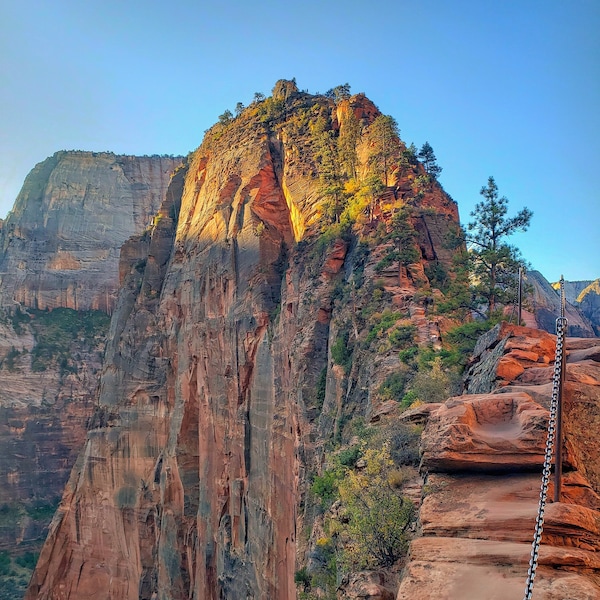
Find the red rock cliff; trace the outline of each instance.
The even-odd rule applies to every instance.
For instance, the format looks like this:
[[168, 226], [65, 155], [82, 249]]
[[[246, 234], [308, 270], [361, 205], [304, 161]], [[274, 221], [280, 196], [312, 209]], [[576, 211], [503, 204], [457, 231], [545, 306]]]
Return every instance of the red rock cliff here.
[[[294, 578], [298, 554], [306, 550], [302, 532], [308, 472], [318, 461], [322, 446], [350, 411], [372, 412], [376, 398], [370, 391], [398, 360], [397, 352], [381, 350], [373, 360], [362, 360], [349, 380], [330, 357], [329, 348], [340, 332], [336, 288], [357, 277], [357, 303], [384, 297], [398, 308], [397, 323], [414, 323], [427, 344], [439, 334], [439, 325], [413, 297], [417, 286], [430, 289], [424, 267], [436, 263], [449, 266], [452, 254], [441, 242], [445, 232], [458, 222], [456, 204], [432, 181], [415, 197], [412, 182], [425, 172], [418, 162], [395, 170], [383, 195], [367, 203], [343, 238], [315, 242], [325, 218], [322, 173], [327, 155], [324, 140], [311, 129], [320, 115], [334, 137], [342, 131], [332, 99], [304, 95], [288, 84], [271, 98], [252, 106], [230, 124], [215, 126], [190, 161], [186, 174], [179, 172], [156, 219], [149, 240], [131, 239], [122, 251], [123, 286], [114, 312], [100, 392], [101, 412], [74, 469], [28, 591], [27, 598], [91, 598], [101, 589], [105, 598], [287, 599], [296, 597]], [[395, 212], [410, 202], [415, 206], [410, 218], [420, 259], [407, 268], [392, 260], [376, 268], [392, 244], [386, 236]], [[347, 103], [361, 123], [358, 144], [367, 144], [368, 127], [379, 111], [360, 95]], [[371, 251], [356, 245], [357, 228], [370, 235], [381, 232]], [[366, 337], [370, 327], [351, 311], [344, 318]], [[324, 369], [328, 386], [323, 400], [315, 393], [316, 383]]]

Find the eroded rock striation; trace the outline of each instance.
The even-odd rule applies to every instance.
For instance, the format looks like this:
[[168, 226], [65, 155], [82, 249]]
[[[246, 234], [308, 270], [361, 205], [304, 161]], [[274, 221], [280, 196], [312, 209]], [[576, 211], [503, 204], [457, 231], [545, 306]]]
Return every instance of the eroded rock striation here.
[[58, 152], [35, 167], [28, 176], [10, 214], [0, 225], [0, 384], [0, 552], [8, 551], [14, 559], [26, 552], [39, 551], [70, 472], [85, 441], [88, 425], [94, 412], [109, 318], [106, 313], [113, 310], [119, 284], [118, 260], [122, 241], [149, 228], [181, 158], [117, 156], [110, 153]]

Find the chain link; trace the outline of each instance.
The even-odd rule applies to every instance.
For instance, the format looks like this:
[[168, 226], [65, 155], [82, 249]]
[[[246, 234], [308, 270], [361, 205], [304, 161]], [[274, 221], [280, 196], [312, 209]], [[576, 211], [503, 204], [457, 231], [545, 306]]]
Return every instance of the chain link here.
[[539, 504], [535, 527], [524, 600], [531, 600], [533, 592], [533, 587], [539, 556], [539, 549], [542, 537], [543, 525], [551, 467], [556, 427], [556, 420], [559, 402], [561, 373], [564, 348], [564, 338], [567, 327], [567, 319], [563, 316], [565, 312], [561, 312], [561, 317], [556, 320], [556, 333], [557, 337], [550, 412], [541, 484]]

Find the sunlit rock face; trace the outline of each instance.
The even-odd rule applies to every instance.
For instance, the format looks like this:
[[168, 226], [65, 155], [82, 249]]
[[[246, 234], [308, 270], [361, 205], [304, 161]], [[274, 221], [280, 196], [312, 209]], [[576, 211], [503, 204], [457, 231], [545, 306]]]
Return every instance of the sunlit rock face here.
[[118, 285], [118, 265], [120, 246], [133, 234], [140, 233], [148, 227], [163, 198], [173, 172], [181, 162], [181, 158], [118, 156], [111, 153], [69, 152], [62, 151], [38, 164], [29, 174], [11, 212], [0, 228], [0, 305], [10, 307], [15, 303], [38, 309], [65, 307], [81, 310], [95, 309], [111, 312], [114, 306]]
[[[359, 262], [356, 245], [339, 238], [323, 251], [314, 243], [323, 223], [322, 183], [318, 177], [315, 143], [306, 120], [322, 113], [336, 132], [338, 109], [332, 100], [300, 93], [292, 85], [277, 87], [283, 109], [273, 118], [254, 105], [227, 126], [215, 126], [188, 163], [174, 178], [147, 238], [135, 236], [122, 247], [120, 268], [122, 287], [113, 315], [99, 394], [100, 410], [64, 495], [28, 591], [27, 598], [92, 598], [101, 588], [106, 598], [288, 599], [296, 596], [294, 577], [300, 548], [307, 550], [302, 531], [312, 525], [302, 506], [309, 487], [308, 474], [346, 409], [370, 413], [377, 409], [367, 390], [379, 386], [390, 364], [399, 365], [397, 352], [356, 363], [357, 384], [348, 387], [343, 369], [329, 360], [328, 348], [339, 332], [338, 315], [349, 322], [357, 307], [334, 304], [335, 286], [360, 268], [368, 285], [377, 280], [382, 292], [428, 344], [441, 325], [425, 318], [425, 309], [413, 300], [417, 286], [426, 284], [425, 266], [436, 261], [449, 265], [453, 255], [441, 241], [458, 220], [456, 204], [434, 182], [422, 196], [423, 205], [412, 221], [421, 258], [408, 269], [396, 262], [381, 272], [374, 268], [385, 252], [385, 241], [375, 239], [369, 258]], [[396, 210], [408, 201], [412, 179], [424, 169], [420, 164], [395, 174], [388, 198], [364, 224], [364, 231], [384, 230]], [[379, 111], [362, 95], [345, 101], [345, 110], [356, 112], [364, 131]], [[324, 398], [317, 400], [316, 384], [323, 371], [328, 382]], [[364, 301], [372, 297], [372, 288], [367, 286]]]
[[567, 297], [591, 323], [597, 336], [600, 336], [600, 278], [593, 281], [569, 282], [565, 282], [565, 290]]

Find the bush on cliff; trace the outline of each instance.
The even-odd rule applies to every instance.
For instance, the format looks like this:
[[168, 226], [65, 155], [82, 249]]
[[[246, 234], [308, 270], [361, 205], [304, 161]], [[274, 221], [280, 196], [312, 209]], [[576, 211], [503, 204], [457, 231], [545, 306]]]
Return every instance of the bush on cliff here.
[[395, 464], [390, 456], [389, 446], [385, 444], [381, 449], [367, 449], [364, 456], [366, 465], [364, 469], [349, 471], [344, 479], [339, 484], [339, 492], [344, 510], [344, 516], [340, 521], [340, 537], [343, 541], [342, 552], [342, 564], [350, 570], [391, 566], [406, 553], [408, 546], [407, 530], [411, 523], [414, 515], [414, 507], [411, 501], [399, 495], [390, 484], [390, 475]]

